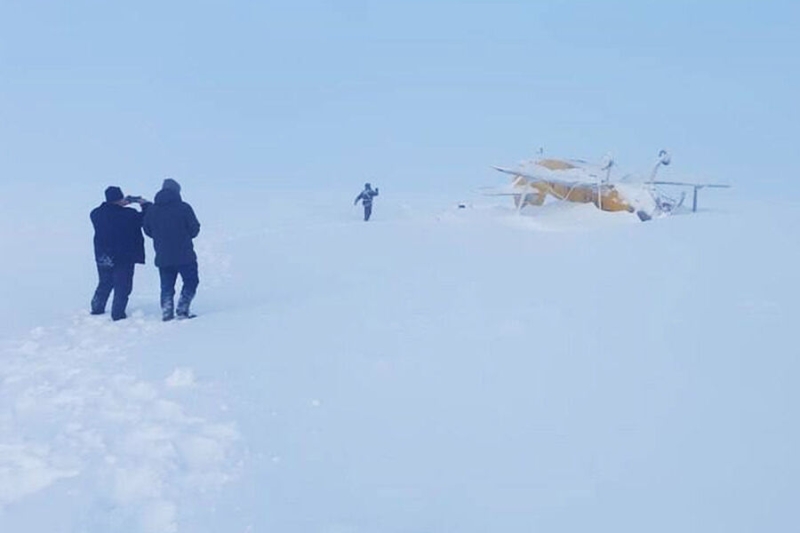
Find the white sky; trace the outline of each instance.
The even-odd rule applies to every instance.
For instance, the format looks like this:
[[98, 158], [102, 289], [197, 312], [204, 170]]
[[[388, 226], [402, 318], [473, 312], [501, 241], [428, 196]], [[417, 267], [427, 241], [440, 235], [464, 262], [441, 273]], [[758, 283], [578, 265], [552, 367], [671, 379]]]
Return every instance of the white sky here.
[[267, 180], [279, 186], [297, 183], [357, 187], [367, 178], [390, 188], [471, 187], [495, 180], [489, 164], [513, 164], [543, 145], [549, 154], [593, 158], [612, 150], [620, 165], [632, 170], [647, 168], [660, 147], [672, 150], [675, 174], [736, 183], [789, 181], [785, 159], [797, 137], [800, 38], [795, 29], [800, 10], [795, 2], [463, 2], [451, 1], [321, 2], [158, 2], [112, 3], [97, 1], [53, 2], [5, 0], [0, 4], [0, 177], [27, 182], [86, 183], [98, 188], [112, 182], [133, 188], [149, 187], [165, 176], [223, 184], [233, 180]]

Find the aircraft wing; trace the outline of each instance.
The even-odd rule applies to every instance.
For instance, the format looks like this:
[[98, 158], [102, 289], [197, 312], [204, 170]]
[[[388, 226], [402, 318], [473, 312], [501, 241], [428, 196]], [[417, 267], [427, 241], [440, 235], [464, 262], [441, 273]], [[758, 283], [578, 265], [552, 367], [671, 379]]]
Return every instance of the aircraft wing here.
[[523, 171], [518, 170], [514, 170], [501, 167], [493, 166], [494, 169], [500, 172], [508, 174], [514, 176], [520, 176], [528, 179], [537, 180], [541, 180], [542, 178], [527, 173]]
[[685, 186], [689, 186], [699, 188], [707, 187], [714, 188], [730, 188], [730, 184], [721, 184], [699, 183], [686, 182], [670, 181], [662, 181], [654, 181], [651, 183], [658, 185], [666, 185]]
[[573, 179], [565, 180], [562, 175], [557, 177], [550, 174], [546, 177], [545, 176], [532, 174], [524, 171], [508, 169], [506, 168], [493, 166], [494, 170], [517, 177], [525, 178], [533, 182], [542, 182], [559, 183], [571, 186], [577, 183], [595, 183], [597, 180], [579, 179]]
[[540, 174], [533, 174], [524, 170], [513, 170], [509, 168], [497, 167], [491, 167], [504, 174], [508, 174], [512, 176], [519, 176], [534, 182], [538, 182], [559, 183], [570, 187], [580, 183], [595, 184], [598, 180], [597, 176], [584, 168], [578, 167], [573, 167], [566, 169], [551, 170], [547, 168], [543, 169]]

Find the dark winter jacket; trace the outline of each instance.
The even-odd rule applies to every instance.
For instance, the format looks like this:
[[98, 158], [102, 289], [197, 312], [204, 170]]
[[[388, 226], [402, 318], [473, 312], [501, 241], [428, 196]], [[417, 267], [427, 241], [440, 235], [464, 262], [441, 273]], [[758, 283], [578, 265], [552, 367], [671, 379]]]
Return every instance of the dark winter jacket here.
[[199, 233], [200, 225], [191, 206], [187, 203], [182, 201], [180, 193], [173, 189], [163, 189], [155, 195], [154, 203], [147, 211], [144, 218], [143, 227], [145, 233], [153, 239], [154, 247], [156, 253], [155, 264], [159, 267], [164, 267], [184, 265], [192, 263], [197, 260], [192, 241]]
[[373, 202], [373, 198], [379, 194], [378, 188], [373, 189], [369, 188], [365, 188], [356, 198], [354, 203], [357, 204], [360, 199], [362, 201], [362, 205], [366, 206], [370, 206]]
[[143, 204], [142, 212], [113, 203], [105, 202], [90, 212], [90, 218], [94, 227], [94, 252], [97, 263], [106, 266], [138, 263], [143, 264], [145, 260], [144, 241], [142, 233], [143, 212], [147, 212], [150, 204]]

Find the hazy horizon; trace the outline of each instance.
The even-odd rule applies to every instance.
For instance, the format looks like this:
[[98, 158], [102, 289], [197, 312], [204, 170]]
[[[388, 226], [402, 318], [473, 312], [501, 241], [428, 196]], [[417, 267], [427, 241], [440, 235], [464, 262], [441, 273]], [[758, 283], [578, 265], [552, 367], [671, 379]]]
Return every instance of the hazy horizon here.
[[139, 2], [130, 5], [95, 2], [24, 2], [13, 0], [0, 4], [0, 175], [4, 181], [101, 185], [111, 183], [142, 189], [168, 175], [192, 183], [264, 182], [275, 187], [307, 185], [356, 189], [367, 178], [395, 191], [471, 187], [497, 179], [488, 165], [512, 165], [544, 147], [547, 154], [598, 159], [610, 150], [624, 170], [645, 171], [661, 147], [673, 153], [673, 175], [739, 184], [794, 184], [785, 158], [797, 136], [800, 38], [795, 30], [800, 8], [793, 2], [757, 2], [644, 4], [637, 2], [331, 2]]

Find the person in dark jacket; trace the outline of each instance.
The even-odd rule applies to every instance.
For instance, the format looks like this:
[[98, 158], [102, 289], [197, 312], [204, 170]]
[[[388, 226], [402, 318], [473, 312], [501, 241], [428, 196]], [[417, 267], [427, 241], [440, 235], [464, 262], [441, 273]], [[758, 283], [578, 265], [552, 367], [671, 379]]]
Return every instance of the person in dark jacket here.
[[[144, 218], [143, 227], [145, 234], [152, 238], [156, 255], [155, 263], [159, 270], [161, 285], [160, 301], [163, 321], [169, 321], [176, 317], [180, 319], [195, 317], [190, 312], [190, 305], [195, 295], [199, 282], [197, 257], [194, 250], [192, 240], [199, 234], [200, 224], [191, 206], [182, 200], [180, 192], [182, 187], [174, 180], [168, 178], [163, 181], [162, 189], [155, 196], [154, 203], [148, 210]], [[183, 283], [177, 307], [174, 306], [175, 284], [179, 274]]]
[[[91, 314], [97, 315], [104, 314], [109, 296], [113, 289], [114, 294], [111, 311], [111, 316], [114, 321], [126, 319], [126, 308], [133, 284], [134, 268], [136, 263], [145, 264], [144, 240], [142, 233], [143, 214], [149, 209], [150, 203], [139, 197], [125, 197], [119, 187], [109, 186], [105, 191], [105, 202], [90, 212], [90, 218], [94, 228], [94, 251], [99, 281], [91, 302]], [[130, 203], [139, 203], [141, 211], [127, 208]]]
[[373, 198], [379, 195], [379, 191], [377, 187], [373, 190], [370, 183], [365, 183], [365, 189], [355, 198], [354, 205], [361, 201], [364, 209], [364, 221], [368, 221], [371, 215], [372, 209]]

